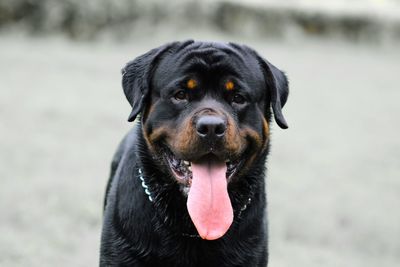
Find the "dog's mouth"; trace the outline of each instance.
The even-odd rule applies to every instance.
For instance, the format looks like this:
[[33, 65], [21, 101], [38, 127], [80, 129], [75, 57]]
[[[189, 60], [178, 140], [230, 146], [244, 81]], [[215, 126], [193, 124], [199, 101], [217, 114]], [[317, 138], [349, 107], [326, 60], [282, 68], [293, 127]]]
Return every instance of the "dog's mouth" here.
[[186, 195], [191, 187], [193, 176], [192, 165], [198, 162], [206, 161], [208, 158], [218, 162], [224, 162], [226, 166], [226, 178], [228, 182], [232, 179], [239, 169], [242, 164], [242, 160], [219, 159], [212, 154], [207, 155], [195, 161], [189, 161], [182, 159], [177, 158], [170, 150], [166, 154], [166, 158], [169, 166], [177, 181], [179, 183], [183, 186], [183, 191]]
[[185, 195], [187, 193], [187, 206], [188, 212], [199, 234], [203, 239], [212, 240], [222, 237], [229, 229], [233, 221], [233, 210], [228, 192], [228, 183], [240, 169], [241, 161], [237, 160], [222, 159], [211, 153], [205, 155], [198, 159], [191, 161], [177, 158], [172, 152], [168, 152], [166, 157], [171, 170], [177, 181], [183, 186]]

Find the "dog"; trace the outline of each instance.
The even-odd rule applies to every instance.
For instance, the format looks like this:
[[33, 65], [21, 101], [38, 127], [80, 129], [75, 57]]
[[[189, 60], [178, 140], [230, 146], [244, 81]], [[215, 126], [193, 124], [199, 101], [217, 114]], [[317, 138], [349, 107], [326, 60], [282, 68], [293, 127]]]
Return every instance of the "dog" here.
[[202, 42], [189, 40], [181, 42], [173, 42], [154, 49], [129, 62], [122, 70], [122, 85], [124, 93], [132, 108], [128, 121], [132, 122], [140, 114], [132, 130], [125, 136], [112, 160], [110, 177], [106, 191], [100, 254], [100, 266], [124, 266], [147, 267], [151, 266], [180, 267], [268, 266], [268, 244], [265, 178], [265, 164], [270, 144], [270, 126], [273, 115], [277, 124], [284, 129], [288, 127], [282, 111], [288, 96], [288, 81], [285, 74], [249, 47], [233, 43]]

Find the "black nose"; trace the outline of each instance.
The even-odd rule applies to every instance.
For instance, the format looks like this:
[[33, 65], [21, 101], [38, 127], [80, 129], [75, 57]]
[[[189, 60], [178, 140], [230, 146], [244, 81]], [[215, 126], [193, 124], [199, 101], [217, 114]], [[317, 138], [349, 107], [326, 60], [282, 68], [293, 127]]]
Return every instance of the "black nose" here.
[[197, 133], [200, 137], [213, 139], [220, 138], [224, 136], [226, 131], [226, 123], [224, 119], [222, 117], [214, 115], [204, 115], [197, 119], [196, 126]]

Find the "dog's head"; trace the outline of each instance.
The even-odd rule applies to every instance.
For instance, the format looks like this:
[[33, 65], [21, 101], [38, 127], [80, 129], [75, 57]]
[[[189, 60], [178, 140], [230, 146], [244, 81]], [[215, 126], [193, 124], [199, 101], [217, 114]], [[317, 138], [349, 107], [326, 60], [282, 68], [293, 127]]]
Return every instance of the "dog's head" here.
[[272, 111], [278, 125], [282, 128], [287, 128], [287, 124], [281, 110], [287, 100], [288, 92], [288, 82], [283, 73], [248, 47], [231, 43], [225, 44], [219, 43], [186, 41], [171, 43], [152, 50], [128, 63], [123, 70], [123, 87], [126, 97], [133, 108], [128, 121], [133, 121], [141, 112], [142, 131], [150, 151], [163, 162], [159, 165], [181, 186], [183, 194], [188, 194], [187, 206], [191, 218], [201, 236], [206, 239], [215, 239], [221, 237], [227, 230], [233, 221], [233, 212], [228, 192], [228, 185], [243, 178], [256, 159], [267, 152], [269, 140], [269, 127]]

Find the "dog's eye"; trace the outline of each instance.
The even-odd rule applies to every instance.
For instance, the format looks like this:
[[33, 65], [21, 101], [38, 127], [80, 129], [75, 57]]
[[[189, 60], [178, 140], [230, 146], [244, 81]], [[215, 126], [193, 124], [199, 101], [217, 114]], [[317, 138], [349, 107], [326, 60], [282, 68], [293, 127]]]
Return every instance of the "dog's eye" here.
[[175, 99], [179, 101], [187, 100], [188, 99], [188, 95], [187, 94], [184, 90], [181, 90], [177, 92], [174, 96]]
[[232, 102], [238, 104], [244, 104], [246, 101], [245, 97], [239, 94], [235, 94], [232, 99]]

